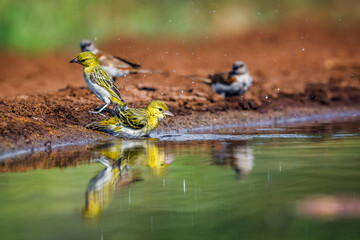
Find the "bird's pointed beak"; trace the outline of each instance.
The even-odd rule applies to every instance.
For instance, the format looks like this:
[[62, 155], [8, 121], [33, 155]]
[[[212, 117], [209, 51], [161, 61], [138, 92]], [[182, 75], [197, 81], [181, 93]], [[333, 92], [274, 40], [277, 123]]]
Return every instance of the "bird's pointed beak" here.
[[167, 110], [167, 111], [164, 112], [164, 115], [171, 116], [172, 116], [173, 118], [174, 114]]
[[68, 63], [77, 63], [78, 61], [77, 57], [73, 59]]

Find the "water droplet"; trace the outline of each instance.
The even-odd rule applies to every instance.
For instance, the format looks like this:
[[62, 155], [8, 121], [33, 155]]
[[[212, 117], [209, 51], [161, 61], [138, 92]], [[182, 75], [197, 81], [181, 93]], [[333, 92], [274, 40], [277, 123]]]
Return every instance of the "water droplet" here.
[[261, 14], [260, 10], [257, 14], [257, 15], [261, 15]]
[[302, 48], [302, 51], [305, 51], [305, 48]]
[[153, 216], [151, 216], [151, 232], [153, 232]]
[[265, 99], [268, 99], [268, 96], [266, 94]]

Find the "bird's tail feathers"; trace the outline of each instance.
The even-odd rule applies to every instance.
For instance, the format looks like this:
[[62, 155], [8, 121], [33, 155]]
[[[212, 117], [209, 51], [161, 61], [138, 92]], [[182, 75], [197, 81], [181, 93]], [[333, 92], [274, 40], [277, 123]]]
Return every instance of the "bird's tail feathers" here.
[[115, 104], [115, 106], [117, 105], [121, 107], [124, 107], [122, 106], [127, 105], [127, 102], [120, 97], [121, 98], [116, 98], [114, 97], [111, 99], [113, 104]]
[[130, 72], [130, 74], [144, 74], [148, 73], [151, 74], [155, 74], [168, 75], [169, 73], [167, 72], [155, 70], [145, 69], [131, 69]]
[[105, 131], [107, 129], [107, 125], [104, 124], [103, 121], [98, 121], [100, 122], [94, 122], [87, 125], [85, 127], [92, 130], [103, 131]]
[[204, 77], [196, 75], [187, 75], [183, 77], [194, 80], [204, 82], [202, 83], [210, 84], [212, 83], [211, 79]]
[[114, 130], [112, 129], [119, 124], [119, 120], [115, 117], [113, 117], [108, 119], [96, 122], [91, 123], [85, 126], [87, 128], [93, 130], [101, 131], [110, 133]]

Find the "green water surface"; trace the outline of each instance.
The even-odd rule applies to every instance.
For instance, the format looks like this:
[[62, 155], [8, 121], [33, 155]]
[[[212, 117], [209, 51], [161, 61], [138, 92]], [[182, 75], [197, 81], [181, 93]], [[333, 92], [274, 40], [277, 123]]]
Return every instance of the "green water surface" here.
[[[261, 239], [360, 239], [360, 219], [355, 217], [341, 217], [325, 218], [300, 215], [296, 210], [296, 203], [309, 197], [321, 195], [344, 196], [360, 200], [360, 137], [358, 128], [350, 132], [305, 133], [303, 138], [261, 138], [239, 141], [217, 141], [165, 142], [150, 140], [140, 143], [141, 147], [132, 145], [125, 141], [110, 142], [94, 150], [84, 147], [83, 151], [95, 151], [92, 161], [80, 164], [75, 167], [28, 170], [24, 172], [6, 172], [0, 174], [0, 239]], [[110, 182], [106, 182], [97, 196], [100, 202], [101, 209], [91, 216], [86, 216], [86, 193], [94, 183], [100, 184], [96, 178], [107, 167], [93, 159], [100, 157], [110, 161], [122, 160], [121, 174], [111, 171]], [[130, 178], [136, 178], [136, 181], [126, 182]], [[301, 134], [301, 128], [295, 131]]]

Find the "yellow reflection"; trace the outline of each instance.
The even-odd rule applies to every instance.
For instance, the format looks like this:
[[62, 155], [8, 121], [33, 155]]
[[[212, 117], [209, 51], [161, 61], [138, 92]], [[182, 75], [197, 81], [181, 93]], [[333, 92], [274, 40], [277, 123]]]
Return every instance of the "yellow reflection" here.
[[104, 207], [107, 207], [111, 201], [112, 195], [115, 189], [116, 184], [120, 177], [120, 171], [118, 167], [111, 165], [109, 161], [104, 158], [100, 160], [98, 160], [106, 166], [100, 173], [90, 180], [86, 193], [86, 198], [85, 207], [82, 214], [86, 217], [94, 217], [99, 215]]
[[152, 171], [152, 175], [159, 176], [166, 174], [166, 169], [170, 163], [174, 160], [174, 155], [166, 153], [163, 148], [159, 148], [156, 140], [150, 139], [145, 140], [135, 140], [131, 141], [127, 140], [117, 140], [109, 144], [105, 144], [91, 150], [100, 155], [96, 161], [104, 165], [105, 167], [101, 172], [90, 180], [86, 193], [86, 199], [85, 206], [83, 210], [83, 217], [92, 218], [100, 215], [103, 209], [107, 207], [110, 203], [115, 190], [119, 190], [133, 182], [142, 180], [144, 171], [139, 171], [144, 168], [150, 168]]

